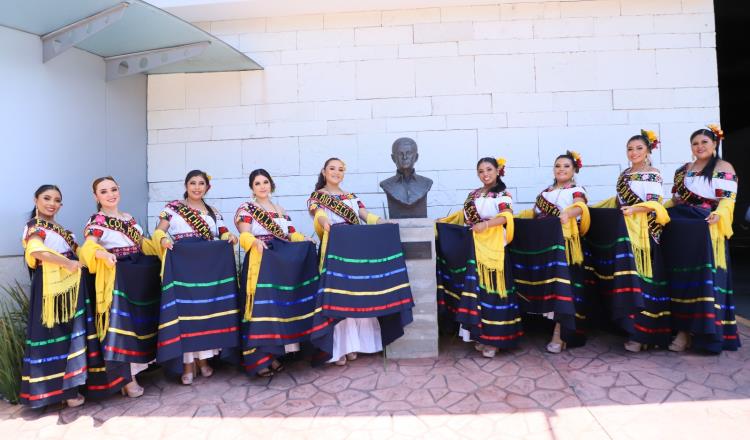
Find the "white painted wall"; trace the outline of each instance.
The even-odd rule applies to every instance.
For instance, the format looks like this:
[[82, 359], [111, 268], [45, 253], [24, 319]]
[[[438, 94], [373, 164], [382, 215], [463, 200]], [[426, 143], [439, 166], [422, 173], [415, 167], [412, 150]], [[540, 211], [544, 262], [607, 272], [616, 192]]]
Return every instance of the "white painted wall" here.
[[23, 227], [33, 206], [33, 193], [40, 184], [55, 183], [62, 188], [64, 203], [58, 221], [81, 236], [85, 221], [95, 210], [90, 184], [95, 177], [111, 174], [118, 178], [123, 188], [123, 208], [145, 221], [147, 200], [146, 167], [146, 77], [141, 75], [109, 83], [105, 82], [104, 61], [99, 57], [77, 49], [72, 49], [46, 63], [42, 63], [42, 44], [38, 36], [0, 26], [0, 125], [2, 158], [0, 166], [4, 192], [0, 206], [0, 222], [3, 226], [0, 243], [0, 261], [0, 286], [14, 279], [29, 281], [21, 258], [7, 258], [23, 254], [20, 242]]
[[377, 183], [393, 174], [389, 147], [396, 137], [411, 136], [420, 144], [418, 172], [436, 181], [428, 197], [429, 215], [436, 218], [460, 207], [468, 191], [479, 185], [474, 169], [478, 157], [502, 155], [510, 161], [506, 179], [519, 209], [530, 205], [538, 192], [550, 182], [553, 159], [567, 148], [581, 151], [585, 167], [578, 178], [588, 189], [593, 202], [613, 195], [616, 177], [626, 164], [624, 149], [627, 139], [642, 128], [657, 130], [664, 142], [652, 159], [669, 181], [676, 167], [690, 159], [689, 133], [719, 118], [719, 110], [713, 8], [711, 0], [589, 0], [585, 1], [507, 1], [484, 5], [244, 18], [198, 23], [261, 63], [266, 70], [254, 72], [150, 76], [148, 92], [150, 218], [154, 219], [166, 201], [180, 196], [185, 171], [202, 167], [215, 177], [210, 196], [228, 218], [250, 193], [246, 179], [252, 168], [265, 167], [277, 178], [278, 200], [292, 214], [299, 228], [309, 233], [312, 225], [303, 208], [325, 158], [342, 156], [348, 167], [344, 188], [358, 193], [379, 214], [386, 200]]

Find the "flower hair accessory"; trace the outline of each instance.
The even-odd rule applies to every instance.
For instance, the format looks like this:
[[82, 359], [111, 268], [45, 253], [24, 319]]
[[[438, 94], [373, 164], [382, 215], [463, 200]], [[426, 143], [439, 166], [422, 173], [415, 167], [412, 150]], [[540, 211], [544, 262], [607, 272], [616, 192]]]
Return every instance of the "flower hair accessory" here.
[[707, 127], [709, 129], [714, 133], [718, 141], [719, 141], [723, 140], [725, 136], [723, 131], [718, 124], [708, 124]]
[[660, 142], [657, 136], [653, 131], [649, 130], [645, 130], [641, 129], [641, 135], [647, 139], [648, 146], [649, 150], [657, 149]]
[[206, 173], [207, 180], [210, 181], [212, 178], [212, 176]]
[[581, 155], [578, 152], [570, 150], [567, 150], [566, 153], [568, 155], [574, 159], [574, 165], [576, 169], [581, 169], [583, 166]]
[[505, 174], [506, 159], [502, 157], [496, 157], [495, 159], [498, 165], [499, 174], [502, 178]]

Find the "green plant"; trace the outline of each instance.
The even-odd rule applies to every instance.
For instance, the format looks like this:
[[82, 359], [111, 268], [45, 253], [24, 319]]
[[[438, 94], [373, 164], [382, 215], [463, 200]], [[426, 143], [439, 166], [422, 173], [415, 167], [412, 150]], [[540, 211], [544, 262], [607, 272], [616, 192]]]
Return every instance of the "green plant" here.
[[3, 286], [2, 289], [5, 293], [5, 299], [0, 301], [0, 395], [12, 403], [17, 403], [20, 391], [21, 373], [29, 310], [29, 299], [20, 283], [16, 282], [15, 286]]

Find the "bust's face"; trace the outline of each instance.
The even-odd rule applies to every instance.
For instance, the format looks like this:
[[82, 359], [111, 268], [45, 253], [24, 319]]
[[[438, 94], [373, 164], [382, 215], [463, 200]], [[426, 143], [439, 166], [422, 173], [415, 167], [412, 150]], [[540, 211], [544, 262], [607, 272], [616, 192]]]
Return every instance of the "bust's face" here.
[[392, 158], [398, 169], [408, 169], [413, 168], [418, 156], [416, 145], [409, 143], [402, 142], [397, 145], [393, 151]]

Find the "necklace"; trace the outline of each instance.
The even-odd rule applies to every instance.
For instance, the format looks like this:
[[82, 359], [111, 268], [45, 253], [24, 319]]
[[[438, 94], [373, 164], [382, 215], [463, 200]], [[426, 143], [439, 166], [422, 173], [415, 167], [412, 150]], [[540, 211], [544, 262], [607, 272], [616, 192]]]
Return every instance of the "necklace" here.
[[206, 206], [204, 202], [202, 202], [203, 206], [204, 207], [199, 207], [197, 208], [191, 205], [189, 200], [186, 199], [185, 201], [185, 205], [189, 207], [189, 208], [197, 211], [202, 214], [206, 214], [208, 211]]
[[274, 205], [269, 201], [268, 203], [270, 204], [270, 208], [264, 206], [256, 197], [253, 202], [261, 208], [268, 212], [276, 212], [276, 209]]

